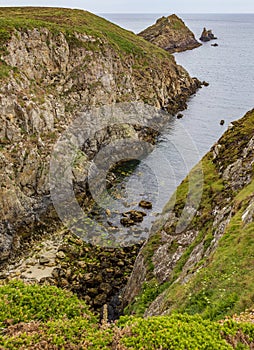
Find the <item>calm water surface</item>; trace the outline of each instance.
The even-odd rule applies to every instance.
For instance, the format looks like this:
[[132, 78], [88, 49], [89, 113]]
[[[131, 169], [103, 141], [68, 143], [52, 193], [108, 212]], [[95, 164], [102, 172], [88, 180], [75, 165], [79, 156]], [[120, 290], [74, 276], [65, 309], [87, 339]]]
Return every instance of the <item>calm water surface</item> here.
[[[190, 51], [175, 54], [176, 61], [187, 69], [190, 74], [210, 83], [209, 87], [203, 87], [190, 99], [187, 110], [183, 112], [184, 118], [180, 120], [175, 119], [168, 124], [160, 138], [156, 148], [136, 169], [132, 175], [124, 180], [129, 203], [145, 198], [152, 201], [154, 205], [153, 215], [146, 219], [145, 223], [148, 228], [156, 212], [160, 212], [178, 185], [182, 181], [189, 171], [213, 145], [227, 128], [231, 121], [238, 119], [254, 106], [254, 15], [190, 15], [186, 14], [180, 16], [195, 34], [198, 39], [204, 27], [211, 29], [218, 38], [219, 47], [212, 47], [210, 42], [203, 44], [200, 48]], [[114, 14], [108, 14], [102, 16], [123, 27], [136, 33], [154, 23], [161, 15], [157, 14], [142, 15]], [[220, 119], [225, 119], [225, 126], [220, 125]]]

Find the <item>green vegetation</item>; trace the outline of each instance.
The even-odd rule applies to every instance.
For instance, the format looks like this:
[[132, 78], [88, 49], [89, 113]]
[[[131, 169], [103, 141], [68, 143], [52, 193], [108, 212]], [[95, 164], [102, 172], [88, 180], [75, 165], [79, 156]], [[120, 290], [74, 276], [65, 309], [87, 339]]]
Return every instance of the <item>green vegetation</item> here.
[[[172, 294], [177, 301], [174, 307], [183, 312], [187, 312], [191, 314], [201, 313], [203, 317], [213, 319], [218, 319], [224, 316], [240, 312], [253, 305], [254, 301], [254, 283], [253, 279], [254, 269], [254, 240], [253, 236], [254, 228], [254, 223], [245, 224], [242, 220], [242, 216], [248, 202], [248, 191], [244, 190], [246, 196], [241, 203], [241, 207], [230, 221], [225, 234], [220, 241], [218, 247], [210, 260], [205, 267], [198, 272], [183, 289], [178, 285], [174, 286], [167, 296], [167, 303], [172, 303]], [[253, 181], [249, 188], [253, 188]], [[242, 197], [241, 191], [239, 196]]]
[[13, 281], [0, 287], [0, 325], [2, 328], [7, 320], [11, 320], [11, 323], [28, 322], [33, 320], [40, 321], [47, 321], [51, 319], [60, 319], [64, 317], [70, 318], [77, 317], [85, 317], [85, 315], [90, 318], [94, 318], [88, 309], [85, 303], [81, 301], [74, 295], [69, 292], [59, 289], [53, 286], [26, 285], [19, 281]]
[[153, 317], [145, 319], [134, 317], [122, 317], [117, 323], [109, 324], [104, 322], [100, 324], [97, 318], [92, 314], [84, 303], [71, 294], [52, 286], [26, 285], [22, 282], [14, 281], [0, 287], [0, 322], [2, 327], [0, 337], [0, 348], [9, 350], [46, 348], [51, 349], [138, 349], [181, 349], [185, 350], [198, 349], [224, 350], [229, 349], [244, 349], [253, 346], [254, 334], [254, 325], [248, 322], [240, 323], [230, 320], [219, 323], [203, 319], [199, 316], [195, 316], [174, 314], [170, 316]]
[[151, 303], [159, 295], [165, 290], [166, 290], [169, 285], [167, 282], [163, 284], [159, 285], [155, 278], [152, 280], [148, 282], [144, 282], [142, 287], [142, 291], [138, 297], [136, 297], [135, 302], [126, 307], [125, 312], [125, 314], [135, 314], [135, 316], [139, 317], [143, 316], [146, 310]]
[[188, 31], [189, 30], [185, 25], [183, 21], [178, 17], [175, 15], [171, 15], [170, 17], [170, 21], [171, 25], [174, 30], [184, 30]]
[[[204, 190], [200, 208], [201, 216], [194, 218], [191, 226], [199, 229], [199, 235], [196, 240], [185, 252], [173, 271], [172, 282], [179, 276], [191, 252], [199, 243], [203, 242], [204, 249], [208, 249], [214, 237], [212, 209], [216, 204], [221, 207], [227, 204], [227, 199], [232, 198], [231, 205], [234, 213], [214, 254], [200, 263], [205, 266], [198, 271], [184, 287], [177, 283], [171, 286], [166, 295], [164, 307], [192, 314], [200, 313], [204, 318], [217, 319], [243, 311], [253, 305], [254, 299], [253, 289], [254, 285], [253, 275], [254, 271], [254, 241], [253, 237], [254, 227], [253, 221], [246, 223], [242, 221], [242, 216], [249, 204], [254, 192], [254, 180], [247, 186], [237, 193], [233, 193], [228, 189], [227, 184], [222, 182], [217, 169], [217, 163], [213, 162], [211, 152], [202, 161], [204, 172]], [[234, 129], [226, 132], [219, 142], [223, 146], [218, 157], [219, 162], [223, 161], [224, 168], [239, 158], [239, 153], [248, 143], [252, 135], [251, 131], [254, 127], [254, 112], [252, 111], [239, 121], [234, 123]], [[199, 262], [196, 267], [200, 266]]]
[[252, 110], [246, 114], [243, 118], [239, 120], [234, 122], [234, 128], [228, 130], [219, 141], [220, 146], [221, 145], [219, 161], [221, 161], [222, 165], [224, 169], [231, 163], [232, 163], [238, 159], [239, 153], [247, 144], [253, 135], [254, 125], [254, 111]]
[[0, 60], [0, 80], [4, 78], [8, 77], [9, 73], [12, 68], [7, 65], [3, 60]]
[[[160, 301], [160, 310], [170, 312], [175, 311], [192, 315], [201, 314], [203, 318], [215, 320], [221, 319], [226, 315], [233, 315], [253, 306], [254, 302], [254, 240], [253, 236], [254, 228], [253, 220], [247, 223], [242, 220], [243, 215], [249, 205], [254, 193], [254, 180], [242, 189], [234, 192], [221, 175], [221, 171], [241, 157], [240, 154], [253, 136], [254, 124], [254, 111], [250, 111], [244, 118], [234, 123], [234, 128], [228, 130], [218, 142], [220, 149], [215, 161], [211, 151], [203, 159], [201, 163], [204, 178], [202, 198], [198, 212], [187, 229], [198, 231], [197, 237], [185, 250], [176, 264], [166, 283], [160, 285], [153, 274], [153, 254], [160, 245], [161, 239], [160, 233], [162, 229], [168, 234], [174, 236], [175, 229], [186, 202], [189, 186], [189, 178], [195, 179], [197, 195], [200, 188], [196, 174], [198, 170], [198, 166], [194, 168], [190, 174], [176, 190], [176, 201], [171, 200], [164, 210], [164, 214], [173, 209], [176, 219], [169, 225], [158, 224], [158, 231], [149, 240], [143, 251], [147, 270], [146, 281], [141, 292], [135, 299], [131, 306], [126, 309], [126, 313], [142, 315], [152, 302], [164, 291], [163, 297]], [[213, 212], [215, 208], [222, 210], [230, 205], [231, 211], [231, 217], [223, 236], [219, 241], [218, 246], [213, 254], [204, 254], [209, 250], [214, 239], [215, 229]], [[203, 251], [202, 255], [195, 264], [186, 269], [186, 265], [192, 253], [197, 246], [202, 246]], [[182, 275], [184, 267], [186, 273], [191, 277], [188, 283], [183, 284], [177, 280]], [[254, 169], [252, 165], [252, 177], [253, 179]], [[196, 194], [192, 192], [192, 199]], [[248, 162], [248, 157], [247, 159], [242, 162]]]
[[178, 350], [193, 349], [233, 349], [223, 338], [221, 334], [222, 327], [218, 324], [203, 320], [199, 316], [192, 317], [185, 315], [173, 315], [169, 317], [153, 317], [145, 319], [139, 318], [124, 318], [120, 320], [119, 324], [124, 324], [129, 326], [131, 330], [131, 335], [123, 337], [122, 342], [127, 348], [134, 349], [180, 349]]
[[[144, 56], [149, 52], [149, 55], [155, 54], [168, 59], [171, 56], [163, 50], [155, 47], [133, 33], [123, 29], [118, 26], [113, 24], [106, 20], [86, 11], [57, 8], [35, 8], [31, 7], [9, 8], [0, 8], [0, 51], [6, 49], [2, 46], [7, 42], [10, 37], [10, 32], [16, 29], [26, 30], [36, 28], [46, 28], [56, 35], [61, 32], [65, 34], [67, 39], [71, 45], [75, 46], [84, 45], [88, 45], [95, 50], [106, 50], [107, 43], [123, 53]], [[87, 43], [81, 42], [75, 35], [75, 33], [87, 34], [93, 37], [97, 40], [92, 43], [88, 41]]]

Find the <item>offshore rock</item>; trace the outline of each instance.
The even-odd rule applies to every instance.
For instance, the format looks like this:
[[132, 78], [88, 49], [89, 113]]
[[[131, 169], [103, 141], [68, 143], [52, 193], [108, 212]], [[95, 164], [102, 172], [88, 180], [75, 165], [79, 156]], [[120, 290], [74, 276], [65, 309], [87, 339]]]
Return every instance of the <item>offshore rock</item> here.
[[212, 30], [208, 30], [205, 28], [204, 28], [202, 33], [200, 39], [202, 42], [207, 42], [212, 40], [216, 40], [217, 39], [212, 32]]
[[193, 33], [185, 24], [179, 17], [174, 14], [167, 17], [163, 17], [157, 20], [157, 22], [140, 33], [138, 34], [148, 41], [170, 52], [171, 53], [175, 52], [179, 52], [196, 48], [202, 45], [196, 40], [196, 39]]

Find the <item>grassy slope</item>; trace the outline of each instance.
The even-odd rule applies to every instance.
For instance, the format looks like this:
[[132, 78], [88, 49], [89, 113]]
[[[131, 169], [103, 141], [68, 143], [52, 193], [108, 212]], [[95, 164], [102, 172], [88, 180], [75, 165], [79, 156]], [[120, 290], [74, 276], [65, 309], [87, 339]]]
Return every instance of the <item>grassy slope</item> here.
[[104, 43], [108, 43], [124, 54], [132, 54], [142, 56], [148, 52], [152, 55], [158, 55], [161, 57], [169, 59], [170, 55], [163, 50], [147, 42], [133, 33], [123, 29], [116, 25], [87, 11], [55, 8], [35, 8], [31, 7], [11, 8], [0, 8], [0, 54], [6, 52], [5, 44], [9, 39], [13, 30], [16, 29], [48, 28], [51, 32], [56, 33], [63, 32], [66, 36], [68, 41], [73, 44], [78, 44], [77, 40], [74, 35], [76, 33], [84, 33], [93, 37], [102, 39]]
[[[199, 313], [208, 318], [217, 319], [225, 315], [243, 311], [247, 308], [252, 307], [254, 303], [254, 239], [253, 235], [254, 229], [254, 222], [245, 225], [242, 220], [242, 215], [254, 194], [254, 168], [252, 174], [252, 182], [239, 192], [232, 193], [232, 200], [231, 204], [234, 209], [234, 213], [214, 254], [205, 261], [205, 268], [201, 269], [190, 281], [184, 288], [178, 284], [168, 291], [166, 304], [170, 305], [174, 299], [174, 308], [192, 314]], [[246, 115], [243, 119], [235, 123], [235, 128], [227, 132], [219, 142], [222, 146], [220, 153], [224, 169], [231, 163], [239, 159], [239, 154], [253, 135], [254, 125], [254, 110]], [[217, 202], [220, 203], [227, 198], [226, 191], [227, 183], [219, 184], [224, 187], [218, 186], [218, 181], [211, 184], [219, 189]], [[207, 228], [206, 237], [208, 246], [213, 237], [212, 222], [210, 219], [210, 223]], [[206, 196], [207, 202], [206, 206], [208, 214], [210, 205], [214, 205], [214, 197]], [[214, 177], [218, 175], [218, 169], [215, 165], [214, 172]], [[208, 154], [203, 161], [207, 161], [211, 157], [211, 154]], [[209, 170], [209, 173], [204, 175], [206, 180], [211, 173]]]
[[[234, 128], [227, 131], [219, 141], [221, 147], [218, 159], [214, 163], [212, 151], [203, 158], [201, 165], [204, 173], [204, 185], [201, 203], [199, 210], [201, 216], [195, 216], [188, 229], [198, 229], [199, 233], [194, 243], [189, 246], [181, 257], [168, 281], [162, 285], [158, 284], [152, 273], [153, 269], [152, 257], [155, 250], [160, 244], [160, 230], [152, 237], [143, 251], [148, 271], [147, 280], [143, 286], [143, 291], [126, 311], [141, 315], [156, 297], [163, 292], [165, 293], [164, 299], [161, 305], [161, 312], [168, 309], [191, 314], [201, 314], [204, 318], [216, 319], [242, 311], [253, 306], [254, 302], [254, 240], [253, 236], [254, 228], [253, 221], [246, 225], [242, 221], [242, 215], [254, 194], [254, 180], [240, 191], [233, 193], [219, 174], [219, 170], [223, 170], [238, 159], [242, 151], [253, 135], [254, 125], [254, 111], [251, 111], [242, 119], [234, 123]], [[234, 214], [215, 252], [202, 260], [197, 262], [192, 271], [188, 271], [189, 275], [193, 274], [188, 284], [174, 283], [181, 274], [182, 270], [195, 247], [202, 242], [205, 250], [209, 249], [214, 233], [212, 209], [218, 206], [222, 208], [228, 205], [228, 198], [232, 198], [231, 205], [234, 210]], [[186, 179], [177, 190], [177, 198], [174, 212], [178, 218], [185, 204], [188, 191], [188, 180]], [[174, 232], [175, 226], [168, 228], [168, 233]], [[170, 201], [165, 211], [171, 207]], [[192, 172], [199, 171], [195, 167]], [[251, 176], [254, 178], [254, 168]]]
[[[233, 206], [240, 206], [236, 213], [231, 220], [226, 230], [225, 234], [220, 241], [215, 253], [206, 261], [206, 266], [199, 271], [184, 287], [179, 284], [175, 284], [169, 289], [165, 298], [165, 308], [172, 308], [182, 312], [187, 312], [190, 314], [200, 313], [204, 318], [217, 319], [229, 314], [238, 313], [253, 306], [254, 302], [254, 282], [253, 278], [254, 274], [254, 239], [253, 235], [254, 229], [254, 223], [252, 222], [244, 226], [242, 219], [242, 215], [247, 205], [249, 196], [253, 196], [254, 186], [254, 180], [250, 185], [244, 189], [235, 199]], [[212, 234], [210, 229], [206, 237]], [[242, 197], [241, 201], [237, 200]]]
[[129, 317], [123, 317], [115, 324], [100, 324], [84, 303], [72, 295], [55, 287], [32, 285], [25, 285], [17, 280], [0, 287], [0, 323], [2, 330], [0, 337], [0, 345], [1, 349], [104, 349], [150, 349], [208, 349], [215, 350], [220, 349], [224, 350], [233, 348], [231, 344], [238, 344], [237, 349], [244, 349], [244, 344], [253, 344], [254, 334], [254, 325], [249, 323], [237, 323], [231, 320], [222, 323], [218, 323], [205, 320], [198, 316], [178, 315], [173, 315], [169, 317], [155, 317], [146, 319]]
[[[0, 8], [0, 57], [8, 52], [6, 45], [11, 36], [11, 33], [15, 30], [24, 30], [36, 28], [46, 28], [55, 34], [62, 32], [65, 36], [70, 45], [77, 45], [88, 46], [88, 49], [101, 50], [103, 45], [109, 45], [122, 55], [133, 55], [137, 58], [149, 60], [149, 56], [162, 58], [171, 61], [172, 57], [163, 50], [149, 43], [142, 38], [137, 36], [133, 33], [123, 29], [100, 17], [86, 11], [57, 8], [36, 8], [32, 7], [10, 8]], [[3, 59], [0, 59], [0, 79], [8, 77], [9, 71], [13, 68], [6, 65]], [[87, 34], [96, 38], [95, 42], [82, 43], [75, 37], [75, 33]]]

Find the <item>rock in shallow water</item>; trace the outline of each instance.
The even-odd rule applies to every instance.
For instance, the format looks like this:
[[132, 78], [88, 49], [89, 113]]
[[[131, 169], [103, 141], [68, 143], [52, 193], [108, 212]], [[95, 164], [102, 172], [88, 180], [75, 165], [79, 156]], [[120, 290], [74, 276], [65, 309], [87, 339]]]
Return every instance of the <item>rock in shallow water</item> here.
[[123, 217], [120, 221], [120, 222], [123, 226], [128, 227], [135, 225], [135, 221], [134, 221], [128, 217]]
[[133, 210], [130, 211], [126, 213], [126, 214], [130, 215], [130, 219], [134, 221], [135, 222], [142, 222], [144, 217], [146, 216], [146, 213], [141, 211]]
[[139, 206], [146, 209], [152, 209], [152, 203], [148, 201], [143, 200], [139, 202]]

